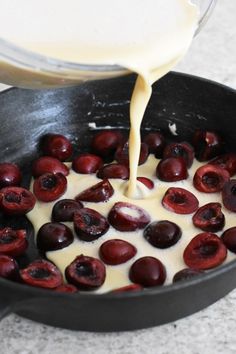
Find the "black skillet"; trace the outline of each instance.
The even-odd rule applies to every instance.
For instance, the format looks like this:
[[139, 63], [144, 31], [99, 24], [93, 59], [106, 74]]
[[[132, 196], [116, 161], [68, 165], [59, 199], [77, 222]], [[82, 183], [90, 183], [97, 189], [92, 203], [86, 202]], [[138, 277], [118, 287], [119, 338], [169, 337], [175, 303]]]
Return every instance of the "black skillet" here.
[[[50, 325], [77, 330], [100, 331], [113, 331], [130, 330], [158, 325], [189, 315], [213, 303], [231, 291], [236, 285], [236, 260], [190, 281], [163, 287], [149, 289], [142, 292], [131, 293], [94, 295], [90, 294], [60, 294], [47, 290], [43, 290], [0, 279], [0, 311], [2, 317], [13, 312], [30, 319]], [[37, 155], [37, 144], [40, 136], [48, 132], [60, 132], [73, 139], [79, 150], [85, 150], [94, 132], [88, 122], [95, 122], [97, 127], [111, 126], [128, 128], [129, 102], [134, 82], [134, 75], [118, 79], [87, 83], [78, 87], [46, 91], [35, 91], [19, 89], [11, 89], [0, 94], [0, 161], [13, 161], [20, 163], [25, 173], [24, 185], [29, 183], [29, 164]], [[236, 148], [236, 93], [232, 89], [206, 80], [183, 74], [171, 73], [154, 86], [154, 92], [143, 121], [143, 129], [161, 129], [170, 136], [169, 125], [175, 123], [177, 127], [177, 139], [189, 141], [196, 128], [217, 130], [227, 142], [228, 149], [234, 152]], [[33, 242], [33, 229], [25, 218], [11, 220], [0, 217], [0, 226], [11, 225], [18, 227], [27, 227], [31, 245], [25, 257], [19, 260], [22, 267], [38, 255]]]

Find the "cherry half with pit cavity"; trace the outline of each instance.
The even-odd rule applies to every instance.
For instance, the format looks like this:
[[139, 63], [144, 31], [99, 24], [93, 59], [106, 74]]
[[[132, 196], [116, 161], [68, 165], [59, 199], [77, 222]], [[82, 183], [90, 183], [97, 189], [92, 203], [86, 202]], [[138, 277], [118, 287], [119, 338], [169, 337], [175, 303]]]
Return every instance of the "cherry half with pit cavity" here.
[[19, 186], [21, 182], [22, 178], [21, 172], [19, 168], [16, 164], [10, 163], [0, 163], [0, 189], [4, 187], [13, 186]]
[[61, 293], [71, 293], [69, 294], [77, 293], [78, 291], [77, 287], [71, 284], [63, 284], [59, 286], [55, 288], [54, 287], [54, 291]]
[[171, 143], [166, 146], [164, 150], [163, 155], [164, 158], [173, 157], [182, 157], [185, 161], [188, 168], [189, 168], [192, 166], [194, 158], [194, 150], [192, 146], [189, 143], [185, 142], [181, 142], [179, 143]]
[[112, 226], [116, 229], [120, 231], [134, 231], [139, 229], [143, 229], [150, 221], [150, 217], [148, 213], [143, 209], [133, 204], [125, 202], [116, 202], [110, 211], [108, 215], [108, 220]]
[[72, 145], [68, 138], [60, 134], [48, 134], [43, 137], [41, 147], [44, 154], [45, 155], [51, 156], [61, 161], [64, 161], [70, 158], [72, 154]]
[[103, 179], [113, 178], [127, 180], [129, 177], [129, 170], [127, 166], [122, 164], [114, 163], [103, 166], [103, 167], [100, 168], [97, 174], [97, 177]]
[[188, 175], [187, 168], [185, 160], [181, 157], [175, 158], [177, 157], [168, 157], [170, 158], [165, 158], [160, 161], [157, 166], [156, 171], [156, 175], [160, 180], [168, 182], [173, 182], [182, 180], [187, 179]]
[[105, 179], [83, 191], [76, 196], [75, 199], [77, 201], [96, 202], [95, 203], [108, 201], [107, 200], [114, 194], [114, 190], [108, 179]]
[[171, 187], [166, 192], [162, 200], [162, 205], [168, 210], [178, 214], [190, 214], [196, 211], [199, 205], [199, 201], [198, 200], [194, 195], [194, 194], [183, 188]]
[[4, 214], [11, 215], [24, 215], [34, 208], [36, 201], [35, 196], [28, 190], [24, 188], [20, 187], [5, 187], [0, 190], [0, 208]]
[[16, 257], [21, 255], [25, 252], [28, 247], [28, 242], [26, 236], [26, 230], [22, 229], [23, 230], [13, 230], [13, 229], [9, 227], [5, 227], [5, 228], [0, 229], [0, 254], [4, 254], [9, 256]]
[[213, 158], [222, 153], [223, 149], [223, 142], [221, 137], [220, 137], [218, 133], [211, 131], [205, 131], [199, 129], [195, 131], [193, 138], [193, 145], [195, 149], [195, 154], [197, 159], [202, 162], [207, 161]]
[[224, 186], [222, 190], [222, 200], [225, 207], [227, 209], [233, 212], [236, 212], [236, 179], [233, 179], [224, 184]]
[[71, 222], [73, 221], [75, 212], [80, 209], [83, 208], [83, 204], [81, 202], [73, 200], [74, 199], [64, 199], [57, 201], [54, 205], [52, 211], [51, 219], [55, 222]]
[[217, 232], [223, 229], [225, 224], [225, 217], [221, 209], [222, 208], [220, 203], [209, 203], [199, 208], [192, 218], [194, 226], [201, 229], [201, 230], [209, 232]]
[[53, 222], [55, 223], [47, 223], [41, 226], [38, 232], [37, 237], [37, 248], [45, 252], [50, 251], [54, 251], [60, 249], [62, 249], [68, 246], [73, 242], [74, 238], [73, 234], [70, 228], [65, 225], [61, 223], [57, 223]]
[[134, 262], [130, 269], [129, 276], [130, 280], [135, 283], [139, 284], [144, 287], [150, 287], [163, 285], [165, 281], [166, 277], [166, 271], [164, 266], [161, 261], [156, 258], [148, 256], [140, 258]]
[[100, 247], [99, 251], [99, 255], [101, 259], [105, 264], [112, 265], [116, 265], [124, 263], [134, 257], [137, 252], [137, 250], [135, 246], [124, 240], [116, 239], [112, 239], [104, 242]]
[[60, 173], [66, 176], [69, 174], [69, 168], [59, 160], [53, 157], [47, 156], [43, 156], [34, 161], [33, 165], [32, 166], [32, 176], [36, 178], [46, 173], [54, 173], [52, 174]]
[[76, 286], [80, 290], [95, 290], [103, 285], [106, 277], [106, 270], [104, 264], [98, 259], [89, 256], [79, 255], [75, 259], [65, 270], [65, 275], [68, 282]]
[[229, 181], [230, 177], [229, 172], [226, 170], [216, 165], [207, 164], [198, 168], [195, 173], [193, 179], [193, 184], [195, 188], [201, 192], [208, 193], [213, 193], [220, 192], [222, 189], [225, 183]]
[[85, 153], [76, 157], [72, 162], [72, 168], [76, 173], [85, 174], [91, 174], [95, 173], [101, 168], [103, 164], [103, 160], [98, 156], [93, 154]]
[[65, 176], [63, 174], [59, 173], [54, 174], [52, 173], [46, 173], [35, 179], [33, 186], [33, 190], [34, 194], [39, 201], [46, 202], [51, 202], [56, 200], [62, 196], [66, 191], [67, 187], [67, 180]]
[[145, 229], [143, 234], [145, 239], [154, 247], [162, 249], [165, 249], [170, 247], [176, 244], [180, 239], [182, 235], [182, 232], [179, 226], [176, 224], [167, 220], [162, 220], [160, 221], [156, 221], [148, 225]]

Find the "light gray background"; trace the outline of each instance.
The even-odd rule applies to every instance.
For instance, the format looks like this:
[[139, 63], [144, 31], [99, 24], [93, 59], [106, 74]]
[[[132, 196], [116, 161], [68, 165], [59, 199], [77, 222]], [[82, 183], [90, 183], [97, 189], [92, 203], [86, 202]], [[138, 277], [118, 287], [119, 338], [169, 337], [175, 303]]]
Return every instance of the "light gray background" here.
[[[11, 315], [0, 323], [0, 353], [11, 354], [32, 354], [36, 353], [51, 354], [77, 353], [90, 354], [140, 354], [201, 354], [216, 354], [220, 353], [229, 354], [236, 354], [236, 290], [210, 307], [192, 316], [167, 325], [150, 329], [131, 332], [98, 334], [98, 333], [75, 332], [54, 328], [39, 324]], [[236, 0], [219, 0], [214, 13], [204, 30], [194, 41], [189, 53], [178, 67], [179, 71], [194, 74], [214, 80], [236, 88]], [[5, 88], [0, 83], [0, 89]]]

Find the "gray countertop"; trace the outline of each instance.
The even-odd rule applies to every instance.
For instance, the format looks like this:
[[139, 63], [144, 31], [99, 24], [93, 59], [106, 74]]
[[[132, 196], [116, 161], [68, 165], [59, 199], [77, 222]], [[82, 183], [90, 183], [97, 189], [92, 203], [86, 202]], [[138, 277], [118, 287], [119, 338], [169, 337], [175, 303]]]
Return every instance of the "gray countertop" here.
[[[75, 332], [50, 327], [29, 321], [12, 314], [0, 322], [0, 353], [13, 354], [29, 354], [40, 353], [47, 354], [51, 353], [60, 354], [68, 353], [99, 354], [137, 354], [141, 353], [176, 354], [215, 354], [219, 353], [230, 354], [236, 354], [236, 290], [212, 306], [189, 317], [173, 323], [149, 329], [130, 332], [101, 334], [97, 333]], [[217, 81], [236, 88], [236, 0], [219, 0], [213, 16], [209, 21], [204, 30], [194, 41], [189, 53], [178, 67], [179, 71], [191, 73]], [[4, 89], [4, 85], [0, 85], [0, 90]]]

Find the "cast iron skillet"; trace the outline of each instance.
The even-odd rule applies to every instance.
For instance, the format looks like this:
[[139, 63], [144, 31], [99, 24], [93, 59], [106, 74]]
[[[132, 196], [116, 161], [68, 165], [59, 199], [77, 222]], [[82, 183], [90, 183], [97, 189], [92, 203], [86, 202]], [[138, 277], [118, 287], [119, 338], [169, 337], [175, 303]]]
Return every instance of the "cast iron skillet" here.
[[[195, 312], [211, 304], [225, 295], [236, 286], [236, 262], [234, 261], [204, 275], [187, 282], [156, 288], [134, 293], [93, 295], [89, 294], [62, 294], [36, 288], [0, 279], [0, 308], [2, 317], [12, 312], [33, 320], [60, 327], [77, 330], [100, 331], [114, 331], [129, 330], [153, 326], [172, 321]], [[30, 161], [37, 156], [37, 143], [40, 136], [47, 132], [59, 132], [71, 137], [76, 137], [75, 142], [79, 150], [83, 150], [87, 146], [93, 132], [87, 123], [95, 122], [97, 126], [128, 127], [128, 118], [129, 102], [135, 77], [129, 76], [119, 79], [87, 83], [79, 87], [45, 91], [34, 91], [19, 89], [11, 89], [0, 94], [0, 161], [14, 161], [20, 164], [25, 171], [29, 170]], [[227, 148], [234, 152], [236, 145], [236, 127], [235, 123], [236, 107], [236, 92], [229, 88], [203, 79], [181, 74], [171, 73], [154, 86], [154, 92], [143, 122], [143, 129], [161, 128], [168, 136], [169, 132], [168, 124], [177, 123], [178, 140], [190, 140], [195, 128], [217, 129], [227, 142]], [[11, 225], [27, 228], [31, 246], [25, 257], [19, 260], [21, 266], [38, 257], [33, 241], [33, 228], [25, 218], [11, 220], [0, 217], [0, 226]], [[24, 185], [29, 183], [29, 174], [25, 172]]]

